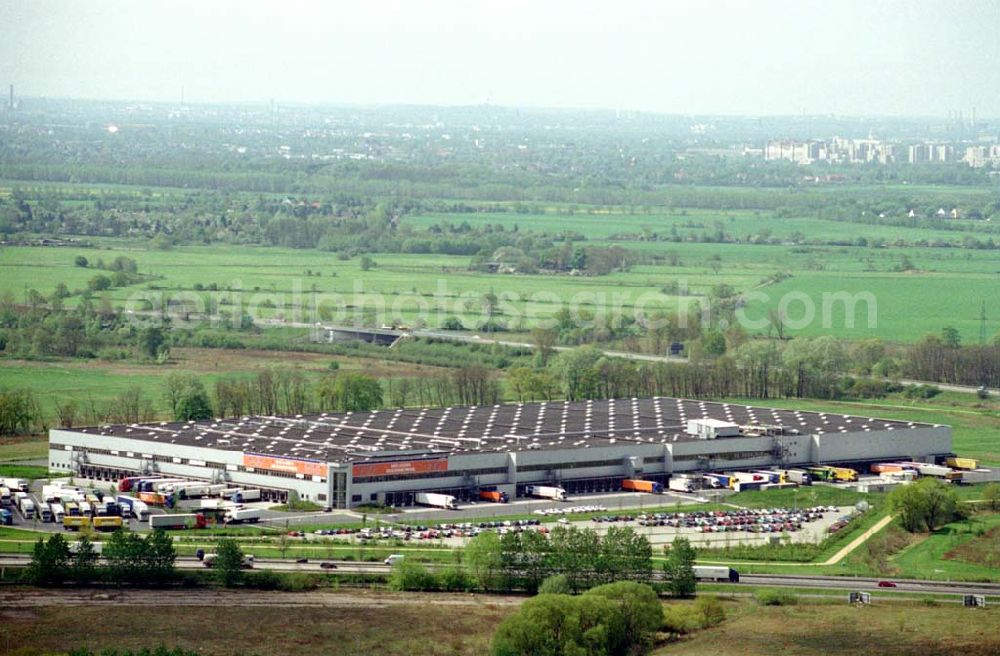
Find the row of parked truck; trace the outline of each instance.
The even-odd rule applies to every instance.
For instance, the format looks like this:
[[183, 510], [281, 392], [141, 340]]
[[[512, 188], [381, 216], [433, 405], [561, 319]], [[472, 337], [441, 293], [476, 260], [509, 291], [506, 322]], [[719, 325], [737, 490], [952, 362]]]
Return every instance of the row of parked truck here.
[[15, 509], [21, 514], [29, 519], [34, 518], [35, 510], [33, 503], [25, 505], [24, 501], [30, 501], [27, 494], [28, 488], [28, 481], [23, 479], [9, 478], [0, 478], [0, 525], [12, 525], [14, 517], [11, 509]]
[[207, 528], [210, 524], [209, 516], [213, 514], [217, 518], [221, 510], [221, 521], [226, 524], [258, 523], [262, 517], [262, 510], [232, 506], [223, 509], [217, 508], [206, 509], [200, 512], [149, 515], [148, 521], [151, 529], [168, 529], [172, 530], [185, 529], [198, 529]]
[[[447, 509], [458, 509], [458, 500], [455, 496], [441, 493], [421, 492], [414, 495], [415, 504]], [[541, 498], [547, 498], [555, 500], [564, 500], [568, 498], [566, 491], [561, 487], [549, 486], [527, 486], [526, 495]], [[506, 492], [497, 490], [482, 490], [479, 494], [480, 500], [496, 503], [509, 503], [509, 496]]]
[[259, 489], [247, 489], [236, 487], [223, 483], [215, 483], [163, 476], [135, 476], [122, 478], [118, 483], [118, 492], [129, 492], [143, 502], [150, 505], [171, 508], [175, 506], [178, 501], [210, 497], [226, 499], [238, 503], [261, 500], [261, 493]]
[[2, 479], [0, 487], [0, 523], [7, 525], [14, 523], [11, 508], [15, 509], [24, 519], [46, 523], [50, 522], [61, 524], [68, 529], [79, 528], [85, 525], [91, 525], [98, 530], [113, 530], [122, 526], [122, 522], [117, 505], [112, 498], [103, 497], [102, 493], [87, 492], [78, 487], [61, 484], [43, 486], [42, 494], [38, 500], [32, 498], [28, 491], [28, 482], [20, 479]]
[[932, 477], [955, 483], [962, 482], [965, 471], [978, 469], [979, 464], [977, 460], [969, 458], [949, 457], [944, 465], [904, 461], [900, 462], [892, 462], [876, 463], [870, 466], [870, 471], [885, 478], [903, 480], [911, 480], [918, 477]]
[[693, 492], [703, 489], [729, 489], [740, 491], [810, 485], [815, 481], [848, 482], [858, 481], [858, 472], [851, 468], [820, 465], [791, 469], [764, 469], [755, 471], [699, 474], [681, 474], [672, 476], [668, 483], [668, 490], [682, 492]]

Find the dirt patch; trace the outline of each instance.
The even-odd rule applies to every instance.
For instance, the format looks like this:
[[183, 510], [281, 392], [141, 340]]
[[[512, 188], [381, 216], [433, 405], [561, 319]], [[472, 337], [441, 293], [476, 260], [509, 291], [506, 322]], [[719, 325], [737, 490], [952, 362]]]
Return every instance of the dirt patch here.
[[4, 609], [0, 611], [0, 620], [7, 621], [30, 621], [35, 619], [39, 616], [35, 611], [14, 609]]
[[943, 558], [989, 567], [1000, 568], [1000, 525], [990, 529], [984, 533], [945, 553]]
[[858, 608], [841, 605], [800, 605], [793, 607], [759, 607], [749, 604], [740, 606], [718, 627], [698, 633], [689, 639], [655, 652], [662, 655], [713, 656], [724, 653], [728, 656], [757, 656], [761, 654], [782, 654], [800, 656], [853, 656], [876, 653], [882, 656], [912, 656], [958, 654], [965, 656], [994, 656], [1000, 652], [1000, 614], [992, 612], [972, 612], [959, 606], [935, 607], [900, 605]]
[[[283, 593], [235, 593], [223, 591], [122, 591], [120, 599], [95, 601], [88, 591], [30, 592], [20, 594], [21, 599], [2, 599], [2, 605], [35, 604], [31, 616], [17, 617], [5, 612], [0, 638], [0, 653], [41, 654], [85, 647], [98, 653], [105, 648], [135, 649], [160, 645], [178, 646], [211, 655], [256, 654], [292, 655], [313, 654], [344, 655], [363, 654], [431, 656], [487, 653], [489, 640], [500, 621], [516, 607], [514, 603], [500, 603], [504, 598], [469, 595], [435, 595], [374, 593], [363, 591], [293, 594]], [[141, 628], [136, 623], [138, 607], [143, 608]], [[72, 616], [72, 628], [65, 622]]]
[[171, 358], [176, 361], [176, 367], [191, 371], [217, 372], [236, 371], [252, 371], [274, 366], [288, 366], [318, 373], [330, 373], [329, 364], [336, 360], [342, 369], [352, 370], [356, 369], [377, 377], [400, 377], [425, 375], [441, 368], [392, 361], [303, 352], [244, 349], [236, 350], [218, 349], [179, 348], [171, 351]]
[[249, 349], [175, 348], [171, 350], [171, 361], [165, 365], [97, 360], [60, 360], [43, 362], [11, 359], [5, 360], [12, 365], [89, 371], [101, 371], [123, 376], [165, 375], [172, 372], [215, 373], [252, 373], [260, 369], [277, 366], [288, 366], [319, 374], [332, 372], [329, 367], [331, 361], [337, 361], [341, 370], [357, 370], [379, 377], [416, 377], [443, 370], [437, 367], [374, 359], [315, 353]]

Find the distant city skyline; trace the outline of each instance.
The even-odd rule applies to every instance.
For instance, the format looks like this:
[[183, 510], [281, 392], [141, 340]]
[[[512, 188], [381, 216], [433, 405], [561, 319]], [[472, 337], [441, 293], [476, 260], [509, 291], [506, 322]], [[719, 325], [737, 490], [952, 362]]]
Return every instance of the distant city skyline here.
[[759, 1], [674, 2], [485, 2], [377, 0], [371, 3], [315, 4], [303, 2], [126, 2], [115, 0], [82, 3], [0, 0], [0, 85], [15, 84], [18, 96], [172, 102], [209, 103], [254, 103], [277, 99], [284, 103], [354, 105], [420, 104], [639, 110], [664, 114], [727, 115], [951, 116], [973, 112], [984, 120], [1000, 116], [1000, 38], [1000, 1], [958, 0], [950, 3], [848, 0], [835, 3]]

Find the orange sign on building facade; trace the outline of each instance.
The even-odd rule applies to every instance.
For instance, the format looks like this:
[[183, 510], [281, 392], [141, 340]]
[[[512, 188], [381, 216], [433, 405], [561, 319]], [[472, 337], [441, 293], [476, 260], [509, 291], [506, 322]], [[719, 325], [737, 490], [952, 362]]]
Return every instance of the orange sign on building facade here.
[[286, 458], [243, 453], [243, 465], [248, 468], [283, 472], [308, 476], [327, 476], [327, 464], [317, 461]]
[[415, 460], [368, 463], [358, 463], [353, 465], [352, 472], [354, 478], [419, 474], [438, 472], [444, 472], [448, 470], [448, 462], [447, 458], [428, 460]]

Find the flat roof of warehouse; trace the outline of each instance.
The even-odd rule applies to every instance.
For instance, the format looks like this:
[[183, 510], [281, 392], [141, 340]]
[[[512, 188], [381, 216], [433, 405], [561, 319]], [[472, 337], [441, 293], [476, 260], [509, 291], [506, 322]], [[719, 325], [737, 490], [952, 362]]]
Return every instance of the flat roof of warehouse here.
[[693, 400], [657, 397], [568, 402], [558, 401], [501, 405], [379, 410], [370, 412], [288, 416], [251, 416], [234, 419], [119, 425], [74, 429], [78, 433], [93, 434], [325, 462], [357, 462], [440, 456], [452, 453], [584, 448], [620, 443], [648, 444], [687, 441], [699, 439], [685, 432], [688, 420], [705, 418], [721, 420], [762, 431], [777, 431], [789, 435], [894, 430], [927, 427], [931, 424]]

